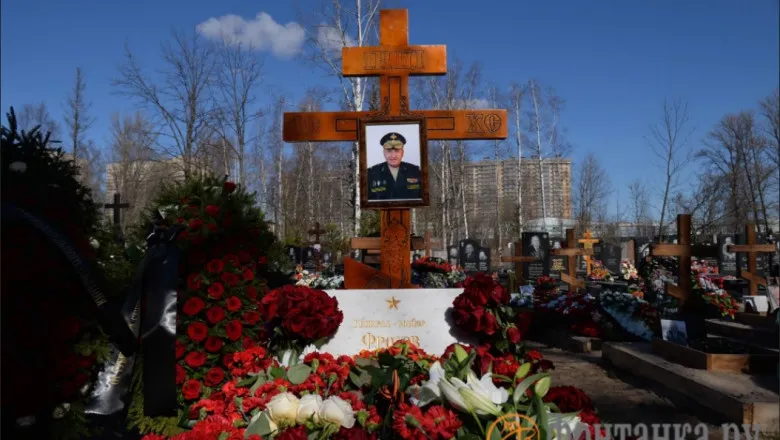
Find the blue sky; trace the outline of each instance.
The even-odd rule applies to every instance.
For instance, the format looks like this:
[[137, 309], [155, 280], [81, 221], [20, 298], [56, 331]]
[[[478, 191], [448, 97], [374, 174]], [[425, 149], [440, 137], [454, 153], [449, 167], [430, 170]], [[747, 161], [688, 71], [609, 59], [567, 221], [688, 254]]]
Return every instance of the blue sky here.
[[[661, 0], [657, 1], [613, 0], [524, 1], [409, 0], [384, 3], [385, 7], [405, 7], [410, 9], [410, 43], [415, 44], [446, 44], [450, 62], [457, 58], [467, 62], [481, 61], [485, 79], [502, 85], [534, 78], [555, 89], [567, 102], [561, 121], [574, 148], [572, 158], [576, 161], [588, 152], [597, 152], [618, 194], [625, 205], [628, 182], [638, 177], [655, 187], [661, 187], [660, 170], [648, 164], [654, 161], [647, 144], [648, 124], [659, 117], [664, 96], [688, 99], [696, 130], [689, 146], [696, 148], [709, 129], [725, 114], [755, 107], [757, 102], [778, 86], [778, 0]], [[159, 65], [160, 43], [169, 37], [171, 28], [190, 29], [210, 18], [234, 14], [250, 20], [263, 11], [281, 25], [297, 20], [294, 2], [272, 1], [137, 0], [132, 2], [84, 0], [2, 0], [1, 83], [0, 103], [4, 113], [9, 107], [44, 101], [58, 119], [77, 66], [85, 71], [95, 124], [87, 135], [99, 143], [106, 143], [111, 112], [133, 112], [133, 104], [111, 93], [110, 81], [123, 57], [123, 46], [127, 42], [145, 67], [154, 68]], [[307, 86], [335, 86], [335, 80], [271, 52], [266, 52], [264, 93], [272, 90], [299, 96]], [[321, 4], [320, 0], [296, 2], [303, 10]]]

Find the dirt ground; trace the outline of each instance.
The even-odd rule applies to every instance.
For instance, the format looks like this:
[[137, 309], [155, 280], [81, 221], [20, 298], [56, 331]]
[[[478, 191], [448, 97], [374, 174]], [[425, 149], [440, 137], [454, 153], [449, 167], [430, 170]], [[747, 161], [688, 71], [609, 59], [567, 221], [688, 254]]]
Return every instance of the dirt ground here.
[[[591, 397], [600, 417], [604, 423], [648, 423], [687, 423], [693, 426], [699, 423], [708, 424], [709, 438], [717, 440], [723, 438], [720, 425], [723, 421], [712, 418], [710, 411], [687, 398], [680, 396], [672, 396], [667, 391], [663, 391], [665, 396], [671, 396], [671, 400], [650, 390], [658, 390], [658, 385], [624, 373], [615, 371], [601, 361], [601, 351], [589, 354], [577, 354], [539, 344], [531, 344], [555, 364], [555, 368], [552, 372], [553, 385], [571, 385], [582, 389]], [[762, 436], [762, 439], [778, 439], [778, 435]]]

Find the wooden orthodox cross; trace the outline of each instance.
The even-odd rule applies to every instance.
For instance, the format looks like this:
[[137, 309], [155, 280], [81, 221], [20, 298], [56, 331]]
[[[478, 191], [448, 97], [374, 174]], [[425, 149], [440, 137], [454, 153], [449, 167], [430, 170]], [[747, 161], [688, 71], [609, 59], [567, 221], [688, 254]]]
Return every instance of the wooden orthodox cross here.
[[755, 226], [754, 224], [747, 224], [745, 228], [746, 245], [729, 245], [727, 249], [729, 252], [742, 253], [747, 253], [748, 271], [740, 270], [740, 276], [749, 282], [749, 291], [751, 296], [756, 296], [758, 291], [758, 285], [767, 286], [767, 279], [756, 275], [757, 269], [757, 253], [775, 253], [775, 244], [757, 244]]
[[[567, 238], [566, 243], [566, 248], [558, 249], [552, 249], [550, 254], [558, 256], [567, 256], [567, 271], [561, 273], [561, 280], [568, 285], [568, 291], [571, 293], [576, 292], [578, 288], [585, 289], [585, 281], [577, 279], [576, 272], [576, 256], [583, 256], [588, 259], [588, 267], [590, 268], [590, 257], [593, 253], [592, 243], [590, 247], [578, 248], [574, 229], [567, 229], [566, 234]], [[590, 231], [586, 231], [586, 238], [589, 238]], [[579, 240], [581, 243], [583, 240]]]
[[104, 209], [113, 209], [113, 224], [116, 228], [120, 227], [121, 219], [121, 209], [128, 208], [131, 206], [127, 203], [120, 203], [120, 198], [121, 198], [119, 193], [114, 193], [113, 204], [109, 203], [104, 204]]
[[441, 250], [442, 248], [441, 241], [433, 240], [432, 238], [432, 234], [430, 229], [425, 231], [424, 240], [425, 256], [429, 258], [432, 254], [432, 250]]
[[536, 258], [529, 256], [522, 256], [522, 244], [518, 242], [514, 242], [514, 256], [501, 256], [501, 262], [507, 262], [514, 263], [515, 278], [519, 284], [523, 282], [523, 277], [522, 264], [536, 261]]
[[[579, 239], [578, 242], [582, 244], [584, 249], [591, 249], [591, 253], [587, 254], [583, 254], [586, 265], [586, 276], [591, 274], [593, 262], [592, 255], [593, 244], [600, 242], [600, 239], [596, 238], [592, 238], [592, 232], [588, 229], [584, 234], [582, 239]], [[568, 235], [568, 229], [567, 232]]]
[[308, 232], [309, 236], [314, 235], [315, 237], [315, 244], [320, 244], [320, 235], [324, 234], [326, 231], [320, 228], [320, 226], [319, 222], [315, 222], [314, 227], [310, 230]]
[[[380, 45], [376, 47], [347, 47], [342, 49], [342, 75], [346, 77], [379, 76], [381, 110], [377, 113], [363, 112], [333, 112], [285, 113], [283, 120], [283, 140], [289, 142], [359, 141], [358, 127], [360, 119], [378, 115], [389, 116], [399, 116], [410, 115], [409, 104], [409, 75], [446, 75], [446, 47], [442, 45], [434, 46], [409, 46], [408, 41], [408, 11], [404, 9], [380, 10]], [[484, 110], [437, 110], [415, 111], [415, 115], [426, 117], [427, 139], [433, 140], [503, 139], [507, 137], [507, 110]], [[410, 246], [410, 208], [398, 208], [382, 210], [380, 218], [381, 230], [381, 261], [382, 273], [390, 281], [388, 287], [395, 288], [410, 284], [411, 277]], [[353, 264], [345, 265], [345, 271], [358, 267]]]

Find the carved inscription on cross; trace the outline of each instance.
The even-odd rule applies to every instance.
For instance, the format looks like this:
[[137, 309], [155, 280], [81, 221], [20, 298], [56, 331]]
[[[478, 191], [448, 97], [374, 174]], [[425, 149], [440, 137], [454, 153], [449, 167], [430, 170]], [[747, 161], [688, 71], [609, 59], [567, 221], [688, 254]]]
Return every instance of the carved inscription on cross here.
[[113, 225], [118, 228], [121, 222], [121, 209], [129, 208], [131, 206], [127, 203], [120, 203], [120, 193], [114, 193], [113, 204], [109, 203], [104, 204], [104, 209], [113, 209]]
[[[404, 9], [380, 10], [380, 45], [376, 47], [347, 47], [342, 49], [342, 73], [345, 77], [368, 76], [379, 76], [381, 110], [377, 113], [363, 112], [337, 112], [285, 113], [283, 120], [283, 139], [287, 142], [357, 141], [359, 137], [358, 128], [360, 119], [378, 115], [389, 116], [411, 115], [409, 108], [409, 75], [446, 75], [446, 46], [409, 46], [408, 41], [408, 11]], [[427, 140], [505, 139], [507, 135], [507, 113], [505, 109], [444, 111], [439, 110], [415, 111], [414, 115], [426, 117]], [[394, 288], [409, 284], [411, 279], [410, 244], [410, 212], [408, 208], [383, 210], [380, 217], [381, 235], [382, 272], [391, 280]]]
[[756, 296], [758, 291], [758, 285], [767, 286], [767, 279], [756, 275], [757, 269], [757, 253], [775, 253], [775, 244], [757, 244], [755, 226], [754, 224], [746, 224], [745, 229], [746, 245], [728, 245], [727, 252], [743, 253], [747, 253], [748, 265], [748, 271], [740, 270], [740, 276], [749, 282], [750, 296]]
[[[561, 273], [561, 280], [568, 285], [568, 291], [571, 293], [576, 292], [578, 288], [585, 289], [585, 281], [577, 279], [576, 272], [576, 256], [583, 256], [588, 259], [593, 254], [593, 250], [592, 246], [583, 248], [578, 248], [574, 229], [566, 229], [566, 248], [558, 249], [552, 249], [550, 254], [558, 256], [567, 256], [567, 271]], [[590, 233], [589, 230], [586, 235]]]
[[522, 244], [518, 242], [514, 242], [514, 256], [501, 256], [501, 262], [514, 263], [514, 267], [515, 277], [518, 283], [519, 284], [523, 282], [523, 277], [522, 264], [536, 261], [536, 257], [526, 256], [522, 256]]
[[[592, 238], [592, 232], [588, 229], [584, 234], [582, 239], [579, 239], [578, 242], [582, 244], [584, 249], [591, 249], [591, 253], [583, 256], [586, 266], [586, 275], [590, 275], [592, 270], [593, 261], [592, 257], [592, 253], [593, 245], [600, 242], [600, 239], [596, 238]], [[568, 229], [567, 232], [568, 235]]]

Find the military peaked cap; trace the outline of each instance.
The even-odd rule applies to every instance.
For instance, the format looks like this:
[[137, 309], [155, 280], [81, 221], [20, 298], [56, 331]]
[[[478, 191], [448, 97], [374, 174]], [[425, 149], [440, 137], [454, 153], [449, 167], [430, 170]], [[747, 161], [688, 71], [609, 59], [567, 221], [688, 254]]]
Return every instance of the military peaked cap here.
[[392, 132], [385, 135], [381, 138], [380, 143], [385, 149], [398, 149], [402, 148], [406, 144], [406, 140], [404, 136], [398, 133]]

